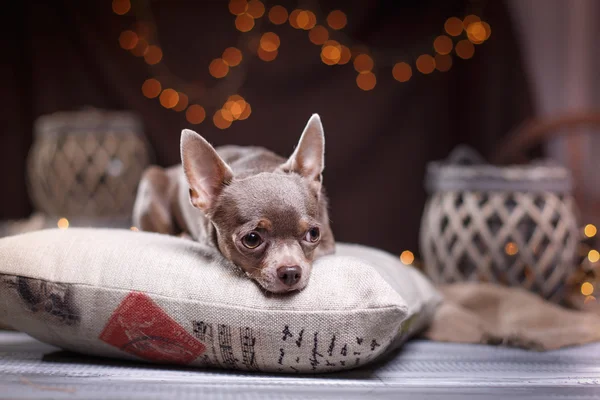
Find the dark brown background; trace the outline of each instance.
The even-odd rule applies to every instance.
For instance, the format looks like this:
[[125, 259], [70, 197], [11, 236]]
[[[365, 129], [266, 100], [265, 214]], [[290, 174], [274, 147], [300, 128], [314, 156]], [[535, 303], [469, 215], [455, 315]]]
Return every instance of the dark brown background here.
[[[153, 74], [143, 60], [118, 47], [118, 35], [136, 21], [132, 15], [118, 16], [111, 11], [111, 1], [56, 0], [11, 3], [15, 8], [7, 15], [1, 40], [3, 93], [0, 97], [3, 128], [0, 140], [0, 219], [26, 217], [32, 211], [25, 186], [25, 158], [32, 141], [32, 123], [37, 116], [59, 110], [73, 110], [88, 105], [102, 108], [135, 110], [143, 119], [146, 132], [160, 166], [178, 163], [178, 139], [181, 128], [192, 127], [214, 144], [264, 145], [282, 154], [290, 154], [310, 114], [320, 112], [326, 130], [327, 150], [325, 181], [331, 201], [333, 227], [338, 240], [360, 242], [396, 252], [417, 247], [419, 221], [426, 196], [421, 184], [427, 161], [443, 158], [457, 143], [469, 143], [488, 156], [508, 130], [533, 113], [517, 41], [505, 6], [502, 1], [470, 2], [458, 0], [323, 1], [306, 3], [306, 7], [318, 4], [321, 16], [338, 7], [346, 12], [350, 23], [344, 31], [355, 42], [365, 43], [375, 52], [377, 87], [368, 93], [356, 88], [352, 65], [330, 67], [320, 62], [319, 47], [309, 42], [305, 31], [264, 23], [260, 30], [274, 30], [282, 39], [278, 60], [270, 63], [247, 57], [244, 62], [248, 78], [239, 91], [252, 106], [252, 117], [223, 131], [216, 129], [209, 118], [199, 126], [189, 126], [182, 114], [162, 108], [158, 101], [144, 98], [139, 87]], [[226, 1], [197, 1], [168, 0], [150, 2], [167, 65], [179, 78], [214, 85], [207, 68], [211, 59], [219, 56], [224, 48], [237, 44], [240, 33], [234, 29], [234, 18], [228, 11]], [[477, 48], [473, 59], [466, 61], [455, 59], [451, 72], [425, 75], [416, 72], [408, 83], [400, 84], [392, 79], [390, 69], [394, 61], [415, 59], [421, 53], [431, 52], [432, 39], [443, 32], [444, 21], [452, 15], [463, 16], [470, 11], [480, 12], [493, 28], [491, 39]], [[280, 1], [291, 11], [298, 2]]]

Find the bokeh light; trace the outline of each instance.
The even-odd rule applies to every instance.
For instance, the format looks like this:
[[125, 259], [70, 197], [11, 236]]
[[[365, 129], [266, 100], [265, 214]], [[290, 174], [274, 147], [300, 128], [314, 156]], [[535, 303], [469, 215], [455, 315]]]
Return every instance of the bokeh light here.
[[371, 90], [375, 87], [376, 83], [376, 77], [373, 73], [369, 71], [369, 72], [360, 73], [357, 77], [356, 80], [357, 86], [361, 89], [365, 91], [367, 91]]
[[416, 61], [416, 67], [418, 71], [424, 74], [428, 74], [432, 73], [435, 69], [435, 60], [432, 56], [427, 54], [423, 54], [418, 57]]
[[315, 14], [311, 11], [307, 10], [303, 10], [297, 15], [296, 19], [296, 23], [299, 29], [309, 30], [313, 28], [316, 24], [316, 18]]
[[471, 14], [472, 15], [467, 15], [463, 20], [463, 29], [466, 30], [467, 30], [470, 25], [476, 22], [480, 22], [482, 20], [478, 16]]
[[119, 43], [121, 47], [122, 48], [126, 50], [132, 50], [137, 44], [139, 39], [137, 34], [134, 32], [130, 30], [126, 30], [121, 33], [119, 37]]
[[279, 49], [280, 43], [280, 38], [276, 33], [272, 32], [267, 32], [262, 35], [260, 42], [260, 46], [264, 51], [269, 52], [273, 52]]
[[153, 78], [150, 78], [145, 81], [142, 86], [142, 92], [145, 97], [150, 98], [154, 98], [158, 97], [162, 89], [161, 85], [159, 81]]
[[594, 290], [594, 286], [589, 282], [584, 282], [581, 286], [581, 292], [584, 296], [588, 296], [593, 294]]
[[392, 70], [392, 74], [394, 78], [395, 79], [400, 82], [405, 82], [409, 80], [411, 78], [412, 74], [412, 69], [409, 64], [408, 64], [404, 62], [400, 62], [395, 64]]
[[265, 7], [261, 0], [250, 0], [248, 3], [248, 7], [246, 12], [252, 17], [255, 19], [261, 18], [264, 15], [265, 11]]
[[278, 54], [278, 50], [277, 50], [270, 52], [265, 51], [262, 47], [259, 47], [257, 53], [258, 57], [262, 60], [266, 62], [269, 62], [275, 60]]
[[179, 112], [183, 111], [187, 108], [189, 99], [188, 100], [188, 96], [184, 93], [180, 92], [178, 92], [178, 101], [176, 105], [172, 108], [175, 111]]
[[144, 58], [146, 62], [150, 65], [154, 65], [159, 63], [162, 59], [163, 55], [161, 48], [155, 45], [150, 45], [144, 55]]
[[448, 54], [452, 51], [453, 45], [452, 39], [449, 37], [445, 35], [439, 35], [434, 41], [433, 45], [436, 52], [443, 55]]
[[468, 39], [475, 44], [480, 44], [484, 42], [487, 38], [487, 34], [485, 26], [480, 22], [475, 22], [470, 24], [466, 30]]
[[587, 224], [584, 228], [584, 235], [589, 238], [590, 238], [594, 237], [597, 233], [597, 227], [592, 224]]
[[119, 15], [123, 15], [127, 13], [131, 8], [131, 5], [129, 0], [113, 0], [112, 3], [112, 9], [115, 14]]
[[292, 27], [296, 29], [301, 29], [298, 24], [298, 18], [299, 14], [304, 10], [298, 9], [294, 9], [289, 15], [289, 22]]
[[309, 33], [309, 39], [313, 44], [320, 45], [324, 44], [329, 38], [329, 34], [328, 29], [321, 25], [317, 25], [311, 29]]
[[474, 50], [474, 45], [468, 40], [460, 40], [455, 46], [455, 51], [458, 57], [462, 58], [463, 59], [469, 59], [473, 57], [475, 49]]
[[223, 109], [218, 109], [213, 116], [213, 122], [216, 127], [220, 129], [226, 129], [230, 127], [232, 123], [231, 121], [226, 119], [223, 115]]
[[135, 30], [139, 38], [142, 38], [146, 39], [150, 38], [151, 34], [152, 34], [153, 30], [152, 26], [148, 23], [143, 21], [139, 21], [134, 24]]
[[248, 9], [248, 4], [246, 0], [230, 0], [229, 3], [228, 7], [230, 12], [235, 15], [241, 15], [245, 13]]
[[228, 66], [233, 67], [237, 66], [241, 63], [242, 59], [242, 54], [240, 50], [235, 47], [230, 47], [225, 49], [222, 55], [223, 60]]
[[239, 119], [242, 115], [248, 105], [242, 96], [238, 95], [233, 95], [228, 97], [228, 101], [224, 104], [223, 109], [227, 110], [231, 113], [233, 120]]
[[441, 55], [443, 54], [436, 54], [434, 58], [435, 60], [435, 66], [438, 71], [442, 72], [446, 72], [450, 70], [452, 66], [452, 56], [449, 54]]
[[347, 46], [341, 45], [341, 52], [340, 57], [337, 63], [339, 65], [343, 65], [348, 63], [351, 59], [351, 52], [349, 48]]
[[412, 262], [413, 264], [415, 258], [413, 253], [411, 251], [407, 250], [406, 250], [401, 253], [400, 258], [401, 262], [405, 265], [412, 265]]
[[57, 227], [60, 229], [64, 230], [68, 228], [69, 226], [69, 221], [65, 218], [60, 218], [57, 222]]
[[288, 13], [285, 7], [284, 7], [280, 5], [275, 5], [277, 6], [274, 6], [269, 10], [268, 17], [271, 23], [278, 25], [284, 24], [287, 21], [288, 17]]
[[249, 32], [254, 27], [255, 23], [254, 18], [248, 14], [241, 14], [236, 17], [235, 21], [235, 25], [238, 30], [242, 32]]
[[339, 10], [334, 10], [329, 13], [327, 17], [327, 24], [333, 29], [338, 30], [342, 29], [346, 26], [347, 22], [347, 18], [345, 13]]
[[132, 54], [137, 57], [141, 57], [145, 55], [148, 50], [149, 44], [148, 46], [148, 42], [144, 39], [140, 38], [137, 43], [136, 45], [131, 51]]
[[590, 250], [588, 254], [588, 259], [591, 263], [595, 263], [599, 261], [600, 259], [600, 253], [596, 250]]
[[488, 40], [491, 35], [491, 26], [486, 22], [482, 21], [481, 23], [482, 23], [486, 31], [486, 35], [485, 40]]
[[238, 118], [238, 120], [244, 120], [248, 118], [250, 116], [251, 112], [251, 105], [248, 103], [246, 103], [244, 110], [243, 110], [241, 115]]
[[510, 256], [513, 256], [517, 254], [518, 252], [518, 247], [516, 243], [512, 242], [508, 242], [505, 246], [505, 253]]
[[459, 18], [455, 17], [451, 17], [446, 20], [446, 21], [444, 25], [444, 28], [447, 33], [452, 36], [458, 36], [462, 33], [463, 29], [463, 23]]
[[178, 92], [173, 89], [169, 88], [168, 88], [164, 90], [163, 90], [159, 97], [160, 103], [162, 106], [168, 109], [172, 108], [176, 106], [179, 100], [179, 97]]
[[338, 63], [341, 58], [342, 48], [338, 41], [331, 40], [327, 40], [323, 45], [321, 51], [321, 59], [325, 64], [330, 65], [334, 65]]
[[194, 124], [199, 124], [203, 122], [206, 116], [206, 115], [205, 111], [203, 107], [197, 104], [192, 104], [187, 108], [186, 113], [186, 119], [189, 123]]
[[221, 78], [225, 77], [228, 73], [229, 71], [229, 67], [225, 61], [221, 58], [217, 58], [212, 61], [211, 62], [209, 66], [209, 72], [213, 77], [217, 78]]
[[369, 55], [365, 54], [359, 54], [354, 60], [354, 67], [356, 71], [361, 73], [371, 71], [373, 68], [374, 64], [373, 60]]

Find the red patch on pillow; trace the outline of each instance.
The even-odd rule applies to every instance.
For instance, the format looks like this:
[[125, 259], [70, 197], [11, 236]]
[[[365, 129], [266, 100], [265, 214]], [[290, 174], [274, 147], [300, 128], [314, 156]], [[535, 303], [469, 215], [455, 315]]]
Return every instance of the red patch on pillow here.
[[122, 350], [148, 360], [168, 363], [187, 364], [193, 361], [205, 351], [205, 346], [190, 334], [167, 314], [144, 293], [132, 292], [125, 298], [113, 313], [99, 338], [103, 341]]

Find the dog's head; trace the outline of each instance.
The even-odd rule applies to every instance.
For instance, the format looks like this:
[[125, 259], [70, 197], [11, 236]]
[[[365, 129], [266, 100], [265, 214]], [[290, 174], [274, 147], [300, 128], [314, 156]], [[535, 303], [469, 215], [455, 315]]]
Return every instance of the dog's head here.
[[181, 143], [182, 163], [189, 186], [191, 203], [204, 212], [214, 226], [216, 241], [222, 254], [241, 268], [249, 276], [270, 292], [278, 293], [301, 289], [308, 283], [315, 252], [320, 245], [322, 253], [333, 251], [333, 243], [331, 239], [322, 240], [324, 235], [331, 236], [325, 200], [322, 194], [322, 172], [324, 168], [324, 135], [320, 118], [315, 114], [310, 119], [294, 152], [288, 160], [280, 164], [272, 171], [235, 177], [231, 169], [208, 142], [195, 132], [188, 130], [183, 130]]

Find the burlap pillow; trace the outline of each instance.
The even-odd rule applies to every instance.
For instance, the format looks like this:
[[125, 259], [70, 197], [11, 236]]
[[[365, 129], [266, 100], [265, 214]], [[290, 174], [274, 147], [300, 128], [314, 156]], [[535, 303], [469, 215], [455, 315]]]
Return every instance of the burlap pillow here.
[[415, 269], [403, 266], [395, 257], [383, 252], [358, 246], [338, 245], [337, 254], [316, 261], [309, 286], [301, 292], [280, 296], [267, 294], [218, 254], [194, 242], [162, 235], [121, 230], [83, 229], [43, 231], [0, 239], [0, 320], [40, 340], [66, 349], [94, 355], [201, 366], [284, 372], [326, 372], [356, 367], [376, 359], [425, 326], [440, 298], [429, 282]]

